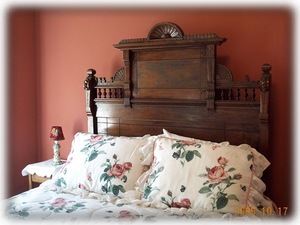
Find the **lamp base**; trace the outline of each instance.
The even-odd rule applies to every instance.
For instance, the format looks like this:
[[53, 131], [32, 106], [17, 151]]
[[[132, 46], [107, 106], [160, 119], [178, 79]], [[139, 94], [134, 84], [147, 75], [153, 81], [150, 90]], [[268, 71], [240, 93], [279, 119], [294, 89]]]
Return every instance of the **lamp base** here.
[[52, 165], [55, 166], [63, 164], [63, 162], [62, 161], [58, 162], [54, 162], [53, 160]]
[[52, 165], [55, 166], [60, 165], [64, 162], [61, 161], [60, 154], [60, 147], [61, 147], [59, 143], [57, 142], [59, 141], [54, 141], [53, 149], [53, 153], [54, 153]]

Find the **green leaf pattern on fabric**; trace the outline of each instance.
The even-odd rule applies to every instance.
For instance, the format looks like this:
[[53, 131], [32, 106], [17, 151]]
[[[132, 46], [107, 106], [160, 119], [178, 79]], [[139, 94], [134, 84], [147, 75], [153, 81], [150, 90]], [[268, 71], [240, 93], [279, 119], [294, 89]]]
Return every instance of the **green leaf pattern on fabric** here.
[[201, 155], [198, 150], [186, 150], [186, 146], [188, 146], [192, 145], [197, 148], [201, 148], [201, 144], [193, 142], [187, 141], [177, 141], [171, 146], [172, 150], [176, 150], [176, 152], [173, 152], [172, 157], [177, 160], [180, 159], [180, 162], [183, 167], [187, 161], [188, 162], [189, 162], [193, 160], [195, 156], [201, 158]]
[[[150, 174], [148, 179], [144, 187], [143, 198], [147, 199], [150, 194], [154, 191], [158, 191], [159, 190], [158, 188], [153, 186], [153, 184], [158, 177], [160, 172], [161, 173], [164, 169], [164, 167], [160, 166], [159, 168], [159, 162], [155, 162], [157, 161], [154, 158], [153, 164], [151, 168], [151, 170], [153, 170]], [[154, 171], [153, 168], [156, 168]]]
[[60, 178], [55, 181], [55, 185], [61, 187], [64, 185], [66, 185], [66, 183], [65, 179], [61, 177], [62, 178]]
[[98, 149], [102, 146], [108, 144], [112, 145], [110, 146], [115, 146], [114, 137], [99, 135], [96, 136], [92, 137], [88, 143], [82, 148], [80, 152], [82, 152], [87, 155], [86, 162], [88, 162], [92, 161], [98, 157], [98, 155], [102, 154], [106, 154], [105, 151], [101, 150], [99, 151]]

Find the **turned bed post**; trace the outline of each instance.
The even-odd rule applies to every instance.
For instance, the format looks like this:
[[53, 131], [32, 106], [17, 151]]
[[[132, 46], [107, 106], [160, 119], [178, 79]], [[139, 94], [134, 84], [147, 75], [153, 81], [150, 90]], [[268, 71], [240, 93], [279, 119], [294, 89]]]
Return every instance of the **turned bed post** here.
[[260, 83], [261, 87], [260, 98], [260, 113], [259, 117], [260, 121], [260, 151], [261, 151], [266, 155], [268, 155], [269, 141], [269, 95], [271, 79], [271, 75], [270, 72], [272, 68], [270, 64], [265, 64], [262, 66], [263, 74], [261, 75], [261, 79]]
[[97, 119], [96, 115], [97, 107], [94, 100], [97, 96], [97, 89], [95, 88], [98, 82], [97, 77], [95, 77], [96, 71], [93, 69], [88, 69], [87, 72], [87, 77], [84, 81], [84, 87], [86, 94], [86, 110], [88, 121], [88, 132], [96, 134], [97, 132], [98, 134], [97, 127]]

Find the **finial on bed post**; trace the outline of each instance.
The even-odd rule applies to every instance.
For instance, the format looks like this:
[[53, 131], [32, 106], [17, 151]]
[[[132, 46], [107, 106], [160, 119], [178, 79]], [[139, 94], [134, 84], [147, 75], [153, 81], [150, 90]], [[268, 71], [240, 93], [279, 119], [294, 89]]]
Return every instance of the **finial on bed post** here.
[[88, 69], [87, 72], [87, 77], [84, 81], [84, 89], [86, 90], [90, 90], [91, 86], [90, 88], [91, 83], [93, 86], [95, 80], [96, 82], [94, 86], [97, 85], [97, 78], [95, 77], [96, 71], [97, 70], [92, 69]]
[[96, 113], [96, 109], [97, 107], [94, 100], [97, 96], [97, 91], [95, 87], [96, 86], [98, 81], [97, 77], [95, 77], [96, 71], [97, 70], [92, 69], [88, 69], [87, 72], [87, 76], [85, 80], [84, 81], [84, 87], [86, 94], [86, 111], [88, 119], [88, 132], [93, 133], [97, 133], [97, 128]]
[[270, 72], [272, 68], [270, 64], [264, 64], [262, 67], [263, 75], [262, 73], [261, 78], [260, 85], [261, 83], [260, 102], [260, 151], [266, 155], [268, 154], [269, 140], [269, 95], [271, 79], [271, 75]]
[[271, 65], [267, 64], [265, 64], [262, 66], [263, 74], [261, 76], [261, 82], [260, 80], [261, 85], [261, 89], [263, 92], [268, 91], [269, 91], [271, 76], [270, 72], [272, 68]]

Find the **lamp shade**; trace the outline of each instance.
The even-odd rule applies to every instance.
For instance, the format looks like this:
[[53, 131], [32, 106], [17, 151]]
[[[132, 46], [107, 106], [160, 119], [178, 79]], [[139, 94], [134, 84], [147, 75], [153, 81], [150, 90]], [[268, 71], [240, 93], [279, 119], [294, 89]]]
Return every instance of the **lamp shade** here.
[[58, 126], [52, 126], [50, 136], [50, 140], [56, 140], [54, 141], [63, 140], [65, 139], [63, 134], [62, 127]]

